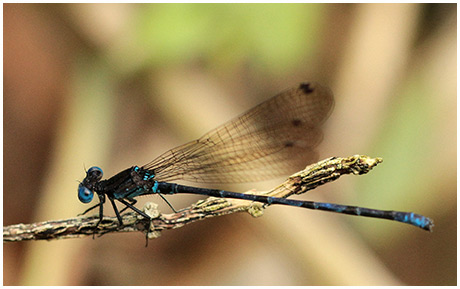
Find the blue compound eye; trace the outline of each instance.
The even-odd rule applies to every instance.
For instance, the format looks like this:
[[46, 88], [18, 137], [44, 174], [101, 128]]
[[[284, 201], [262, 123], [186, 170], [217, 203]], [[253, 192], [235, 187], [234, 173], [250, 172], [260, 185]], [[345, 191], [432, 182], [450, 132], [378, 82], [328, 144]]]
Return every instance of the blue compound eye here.
[[79, 200], [83, 203], [88, 203], [92, 201], [94, 195], [93, 191], [92, 191], [80, 184], [78, 190], [78, 196]]
[[92, 166], [87, 172], [87, 175], [90, 176], [98, 181], [102, 178], [103, 174], [103, 173], [102, 169], [96, 166]]

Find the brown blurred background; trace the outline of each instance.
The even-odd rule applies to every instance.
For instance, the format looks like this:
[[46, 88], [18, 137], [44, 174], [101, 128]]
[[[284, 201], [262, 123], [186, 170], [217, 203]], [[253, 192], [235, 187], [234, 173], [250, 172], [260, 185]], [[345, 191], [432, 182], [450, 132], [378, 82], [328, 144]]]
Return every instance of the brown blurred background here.
[[[456, 111], [457, 71], [456, 4], [319, 4], [208, 4], [114, 5], [70, 4], [64, 5], [4, 4], [4, 225], [35, 222], [72, 217], [88, 208], [77, 200], [77, 180], [84, 178], [84, 168], [99, 165], [108, 177], [132, 165], [143, 165], [168, 149], [198, 137], [263, 100], [302, 81], [314, 80], [332, 88], [336, 101], [335, 109], [326, 126], [324, 140], [320, 148], [321, 158], [359, 154], [383, 157], [384, 162], [365, 176], [347, 176], [298, 198], [393, 210], [413, 211], [433, 218], [436, 225], [432, 233], [394, 222], [276, 206], [268, 208], [263, 217], [255, 219], [247, 214], [235, 214], [194, 223], [183, 228], [167, 232], [144, 248], [144, 236], [139, 233], [112, 234], [97, 238], [3, 244], [3, 285], [457, 285]], [[176, 208], [184, 207], [201, 198], [182, 194], [169, 199]], [[229, 187], [234, 190], [267, 189], [276, 182]], [[148, 201], [157, 202], [165, 213], [168, 207], [156, 196], [139, 198], [139, 206]]]

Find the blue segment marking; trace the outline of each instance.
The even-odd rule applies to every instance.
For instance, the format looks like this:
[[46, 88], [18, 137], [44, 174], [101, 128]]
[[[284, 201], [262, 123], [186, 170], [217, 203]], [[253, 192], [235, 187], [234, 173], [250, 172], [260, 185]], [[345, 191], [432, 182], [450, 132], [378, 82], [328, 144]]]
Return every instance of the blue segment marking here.
[[156, 180], [154, 183], [154, 186], [152, 188], [153, 193], [157, 193], [159, 184], [158, 183]]

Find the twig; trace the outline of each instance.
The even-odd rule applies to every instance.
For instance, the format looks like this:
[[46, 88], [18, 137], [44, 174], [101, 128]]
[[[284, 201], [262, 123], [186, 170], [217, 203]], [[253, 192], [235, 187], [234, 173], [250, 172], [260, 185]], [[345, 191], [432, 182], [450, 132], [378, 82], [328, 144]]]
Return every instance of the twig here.
[[[149, 221], [134, 212], [129, 212], [123, 215], [123, 226], [120, 226], [116, 217], [104, 217], [99, 226], [95, 227], [99, 219], [99, 216], [78, 217], [62, 220], [57, 220], [28, 224], [21, 224], [6, 226], [3, 230], [3, 242], [14, 242], [32, 240], [47, 240], [72, 238], [117, 232], [130, 232], [137, 231], [148, 232], [148, 238], [156, 238], [160, 236], [161, 232], [166, 229], [176, 229], [190, 223], [208, 218], [244, 211], [255, 217], [261, 216], [266, 205], [260, 203], [236, 199], [226, 199], [210, 197], [181, 210], [180, 212], [172, 214], [162, 214], [157, 209], [157, 205], [153, 203], [147, 203], [143, 210], [153, 219], [148, 230]], [[262, 195], [286, 198], [294, 194], [302, 194], [319, 186], [335, 180], [345, 174], [364, 174], [370, 171], [373, 167], [382, 162], [382, 158], [371, 158], [360, 154], [345, 158], [332, 157], [309, 166], [303, 170], [289, 177], [284, 183]], [[250, 190], [247, 194], [261, 194]]]

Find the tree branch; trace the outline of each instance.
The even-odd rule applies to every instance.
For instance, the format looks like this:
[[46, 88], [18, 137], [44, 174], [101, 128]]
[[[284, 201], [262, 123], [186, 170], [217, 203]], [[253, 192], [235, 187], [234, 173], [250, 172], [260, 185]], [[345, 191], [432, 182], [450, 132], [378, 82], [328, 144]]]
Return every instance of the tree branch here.
[[[78, 217], [62, 220], [57, 220], [28, 224], [20, 224], [3, 227], [3, 242], [14, 242], [32, 240], [45, 240], [75, 238], [97, 234], [102, 235], [107, 233], [140, 231], [148, 233], [147, 238], [158, 238], [163, 230], [179, 228], [193, 222], [209, 218], [245, 211], [255, 217], [263, 216], [263, 211], [268, 205], [250, 201], [235, 199], [227, 199], [210, 197], [172, 214], [163, 214], [157, 210], [157, 205], [153, 203], [147, 203], [144, 207], [144, 212], [153, 218], [148, 231], [149, 221], [134, 212], [128, 212], [123, 215], [123, 226], [120, 226], [116, 217], [104, 217], [99, 226], [95, 227], [99, 219], [98, 215], [87, 217]], [[360, 154], [345, 158], [332, 157], [311, 165], [291, 176], [283, 183], [266, 193], [259, 193], [252, 190], [245, 193], [250, 194], [257, 194], [285, 198], [295, 194], [302, 194], [319, 186], [335, 180], [345, 174], [353, 174], [358, 175], [367, 173], [375, 166], [382, 162], [382, 158], [371, 158]]]

